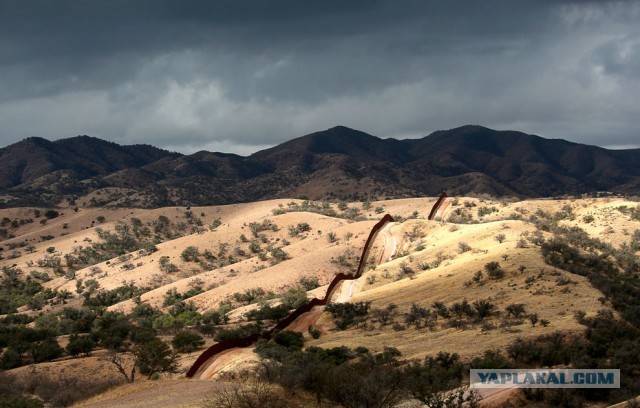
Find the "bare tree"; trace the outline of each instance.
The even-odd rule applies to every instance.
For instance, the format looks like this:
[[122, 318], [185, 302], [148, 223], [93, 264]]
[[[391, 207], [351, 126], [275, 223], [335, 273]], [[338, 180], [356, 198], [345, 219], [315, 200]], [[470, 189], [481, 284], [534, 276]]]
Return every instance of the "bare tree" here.
[[[135, 378], [135, 373], [136, 367], [135, 362], [128, 358], [127, 357], [129, 353], [121, 351], [113, 350], [109, 350], [107, 356], [102, 358], [101, 359], [109, 362], [114, 365], [129, 383], [133, 383]], [[131, 365], [130, 370], [129, 370], [128, 366]]]

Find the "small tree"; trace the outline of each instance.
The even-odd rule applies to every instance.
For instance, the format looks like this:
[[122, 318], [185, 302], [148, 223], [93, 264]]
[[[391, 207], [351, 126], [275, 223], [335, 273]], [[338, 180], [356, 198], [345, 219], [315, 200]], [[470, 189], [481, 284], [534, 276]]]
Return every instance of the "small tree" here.
[[133, 354], [135, 358], [135, 363], [137, 368], [150, 379], [156, 373], [175, 373], [178, 369], [177, 356], [166, 343], [156, 338], [146, 343], [137, 345], [133, 350]]
[[468, 251], [471, 250], [471, 246], [468, 243], [464, 242], [458, 242], [458, 248], [460, 253], [463, 253]]
[[178, 352], [185, 353], [189, 353], [189, 354], [205, 344], [204, 338], [199, 334], [186, 331], [181, 331], [173, 338], [172, 343], [173, 348]]
[[21, 366], [23, 364], [22, 357], [21, 353], [17, 351], [14, 348], [10, 347], [5, 350], [0, 359], [0, 368], [4, 370], [13, 368]]
[[110, 349], [106, 357], [100, 358], [109, 362], [114, 365], [117, 369], [124, 377], [127, 382], [132, 383], [134, 382], [135, 376], [136, 364], [132, 364], [130, 369], [127, 367], [130, 363], [129, 359], [126, 357], [127, 353], [114, 349]]
[[503, 278], [505, 273], [504, 272], [500, 266], [499, 262], [493, 261], [486, 264], [485, 265], [485, 270], [487, 271], [488, 275], [491, 279], [498, 279]]
[[504, 242], [506, 238], [505, 234], [500, 233], [495, 236], [495, 238], [499, 243], [503, 243]]
[[298, 351], [302, 349], [304, 342], [303, 335], [300, 333], [292, 331], [283, 331], [277, 333], [274, 337], [274, 341], [278, 344], [292, 351]]
[[505, 309], [506, 312], [510, 315], [517, 319], [521, 318], [523, 314], [524, 316], [525, 310], [525, 305], [523, 304], [509, 304]]
[[277, 247], [270, 250], [271, 258], [272, 258], [271, 263], [274, 265], [278, 263], [279, 263], [287, 258], [287, 254], [285, 252], [281, 247]]
[[48, 219], [53, 219], [59, 216], [60, 215], [58, 211], [52, 209], [48, 209], [44, 214], [44, 216]]
[[87, 335], [81, 336], [76, 334], [72, 334], [69, 339], [69, 342], [66, 347], [66, 352], [71, 356], [75, 357], [81, 354], [88, 356], [90, 355], [92, 350], [95, 346], [95, 343], [91, 337]]
[[442, 302], [437, 301], [432, 304], [432, 307], [435, 311], [437, 315], [443, 318], [449, 318], [450, 316], [450, 312], [448, 307]]
[[199, 252], [198, 248], [194, 246], [187, 246], [189, 247], [185, 248], [181, 254], [181, 258], [186, 262], [194, 262], [198, 260]]
[[63, 349], [59, 345], [55, 338], [47, 338], [40, 342], [39, 342], [32, 346], [31, 353], [34, 361], [38, 363], [39, 362], [50, 361], [59, 357], [63, 354]]
[[481, 321], [490, 316], [494, 314], [496, 308], [494, 304], [487, 300], [478, 300], [473, 303], [473, 306], [476, 312], [477, 317], [479, 321]]

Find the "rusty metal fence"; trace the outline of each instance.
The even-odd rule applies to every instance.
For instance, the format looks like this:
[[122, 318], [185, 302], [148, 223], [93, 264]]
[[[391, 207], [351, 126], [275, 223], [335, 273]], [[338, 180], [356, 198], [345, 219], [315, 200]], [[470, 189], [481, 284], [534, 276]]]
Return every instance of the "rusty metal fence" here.
[[[355, 275], [341, 273], [337, 274], [329, 285], [323, 299], [314, 298], [307, 303], [292, 311], [289, 315], [278, 322], [275, 327], [268, 331], [260, 334], [255, 334], [245, 337], [226, 340], [215, 344], [211, 346], [202, 353], [187, 372], [186, 377], [190, 378], [194, 377], [197, 372], [208, 360], [216, 355], [232, 348], [247, 347], [251, 346], [260, 339], [270, 339], [274, 333], [285, 329], [299, 317], [303, 314], [311, 311], [313, 307], [325, 305], [329, 302], [333, 291], [340, 282], [347, 280], [353, 280], [361, 277], [365, 266], [369, 251], [377, 233], [389, 222], [393, 222], [393, 217], [387, 213], [379, 222], [374, 225], [364, 246]], [[436, 204], [440, 203], [440, 198]]]

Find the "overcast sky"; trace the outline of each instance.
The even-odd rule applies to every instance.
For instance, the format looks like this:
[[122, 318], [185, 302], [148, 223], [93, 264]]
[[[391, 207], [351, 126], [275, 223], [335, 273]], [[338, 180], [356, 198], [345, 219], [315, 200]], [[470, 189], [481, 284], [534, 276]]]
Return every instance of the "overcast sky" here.
[[274, 0], [185, 1], [141, 0], [108, 1], [4, 0], [0, 1], [0, 147], [32, 135], [52, 140], [85, 134], [125, 144], [146, 143], [185, 153], [204, 150], [246, 154], [296, 137], [342, 124], [380, 137], [413, 138], [471, 123], [608, 147], [640, 147], [640, 2], [519, 0], [416, 1]]

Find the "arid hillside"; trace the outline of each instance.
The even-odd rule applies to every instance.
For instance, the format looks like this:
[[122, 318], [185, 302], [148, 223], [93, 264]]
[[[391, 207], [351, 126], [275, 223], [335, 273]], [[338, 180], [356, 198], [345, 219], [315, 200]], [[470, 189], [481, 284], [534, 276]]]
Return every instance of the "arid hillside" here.
[[[570, 394], [571, 399], [603, 405], [637, 395], [637, 362], [628, 356], [639, 325], [640, 296], [638, 251], [640, 247], [640, 205], [622, 198], [513, 201], [479, 197], [448, 197], [433, 220], [426, 219], [437, 198], [429, 197], [367, 202], [336, 203], [283, 199], [209, 207], [167, 207], [150, 210], [129, 208], [12, 208], [0, 210], [3, 235], [0, 239], [2, 277], [0, 335], [2, 374], [12, 389], [57, 406], [75, 403], [85, 406], [144, 406], [177, 406], [214, 406], [213, 389], [232, 394], [249, 373], [281, 367], [266, 377], [267, 392], [293, 403], [312, 405], [317, 398], [329, 404], [345, 405], [338, 392], [308, 388], [303, 374], [287, 372], [291, 360], [337, 365], [336, 372], [349, 375], [367, 360], [369, 377], [380, 367], [409, 379], [418, 370], [430, 370], [449, 356], [447, 368], [497, 364], [537, 366], [576, 365], [576, 354], [585, 356], [584, 364], [627, 364], [622, 392], [595, 395]], [[231, 349], [208, 360], [193, 380], [184, 375], [206, 348], [221, 341], [264, 333], [309, 299], [325, 297], [328, 283], [339, 273], [354, 274], [371, 229], [387, 213], [395, 219], [376, 234], [360, 278], [343, 282], [331, 295], [330, 304], [305, 313], [279, 335], [246, 348]], [[507, 401], [533, 405], [535, 397], [512, 391], [501, 400], [488, 395], [487, 406]], [[397, 391], [397, 401], [424, 401], [408, 379]], [[617, 333], [618, 343], [602, 355], [593, 351], [606, 334]], [[464, 384], [464, 378], [452, 374], [451, 381], [428, 390], [432, 396]], [[545, 355], [548, 344], [563, 352], [562, 357]], [[554, 395], [544, 395], [536, 401], [553, 405]], [[532, 344], [539, 344], [539, 354], [531, 355]]]

